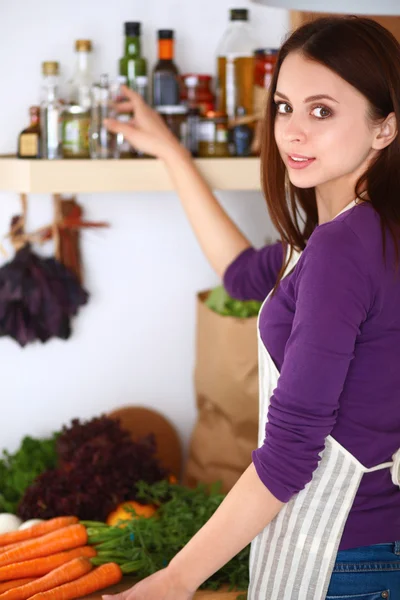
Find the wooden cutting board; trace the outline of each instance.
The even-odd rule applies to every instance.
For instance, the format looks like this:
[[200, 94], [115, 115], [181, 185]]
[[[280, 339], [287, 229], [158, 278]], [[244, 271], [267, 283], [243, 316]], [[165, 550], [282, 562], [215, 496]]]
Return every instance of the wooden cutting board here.
[[[194, 600], [234, 600], [244, 592], [229, 592], [226, 590], [214, 591], [198, 591], [195, 595]], [[124, 591], [133, 585], [134, 580], [126, 576], [119, 584], [108, 588], [85, 597], [85, 600], [101, 600], [103, 594], [115, 594]]]

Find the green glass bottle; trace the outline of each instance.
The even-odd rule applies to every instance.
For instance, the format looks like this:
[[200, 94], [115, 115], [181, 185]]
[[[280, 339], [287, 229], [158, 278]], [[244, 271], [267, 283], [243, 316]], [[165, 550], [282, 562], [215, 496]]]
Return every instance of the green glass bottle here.
[[119, 62], [119, 75], [127, 77], [127, 85], [132, 89], [137, 91], [136, 80], [138, 76], [147, 76], [147, 60], [141, 56], [141, 41], [140, 37], [141, 31], [141, 22], [124, 22], [125, 40], [125, 51], [124, 55]]

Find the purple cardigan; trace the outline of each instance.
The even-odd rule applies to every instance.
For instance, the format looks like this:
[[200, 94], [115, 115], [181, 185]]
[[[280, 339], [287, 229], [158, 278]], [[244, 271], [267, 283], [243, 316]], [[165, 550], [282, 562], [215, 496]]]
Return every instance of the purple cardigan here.
[[[330, 434], [368, 468], [387, 461], [400, 446], [400, 274], [395, 274], [395, 252], [391, 237], [387, 236], [386, 267], [383, 257], [382, 235], [379, 216], [370, 204], [364, 203], [348, 210], [329, 222], [316, 227], [293, 272], [282, 281], [275, 295], [266, 302], [260, 314], [259, 326], [261, 338], [281, 374], [270, 403], [264, 444], [253, 452], [253, 461], [260, 479], [279, 500], [286, 502], [309, 482], [317, 465], [326, 437]], [[400, 540], [400, 489], [392, 484], [389, 468], [364, 475], [344, 529], [340, 549]], [[234, 298], [263, 300], [273, 287], [283, 259], [282, 246], [278, 243], [258, 250], [250, 248], [241, 253], [226, 270], [223, 284]]]

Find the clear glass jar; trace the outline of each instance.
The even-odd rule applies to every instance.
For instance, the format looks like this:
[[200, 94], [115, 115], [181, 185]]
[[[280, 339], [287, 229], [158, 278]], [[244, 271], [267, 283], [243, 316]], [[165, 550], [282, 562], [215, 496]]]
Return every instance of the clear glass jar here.
[[228, 138], [228, 119], [226, 113], [215, 111], [208, 111], [205, 116], [200, 120], [199, 127], [198, 157], [228, 157], [232, 154], [230, 154]]
[[117, 154], [116, 135], [108, 131], [104, 124], [104, 119], [111, 117], [116, 117], [112, 108], [112, 95], [109, 83], [108, 75], [102, 74], [100, 77], [100, 83], [92, 85], [92, 103], [91, 114], [90, 137], [90, 154], [92, 159], [102, 159], [117, 158]]

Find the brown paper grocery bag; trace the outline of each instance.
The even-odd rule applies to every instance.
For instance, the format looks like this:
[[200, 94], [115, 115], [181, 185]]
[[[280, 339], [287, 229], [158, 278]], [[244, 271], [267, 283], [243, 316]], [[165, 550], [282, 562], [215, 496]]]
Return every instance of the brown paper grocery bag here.
[[183, 478], [186, 485], [193, 486], [199, 482], [210, 483], [220, 480], [223, 485], [223, 491], [227, 492], [234, 484], [251, 462], [251, 453], [257, 446], [258, 414], [258, 368], [257, 345], [257, 317], [242, 319], [217, 314], [204, 304], [209, 291], [198, 294], [197, 301], [197, 330], [195, 376], [195, 387], [198, 416], [191, 436], [188, 459], [186, 464]]

